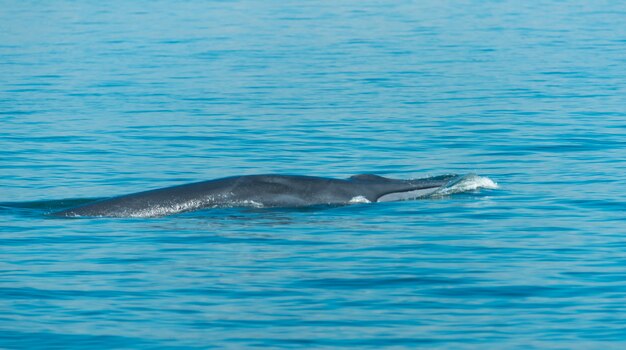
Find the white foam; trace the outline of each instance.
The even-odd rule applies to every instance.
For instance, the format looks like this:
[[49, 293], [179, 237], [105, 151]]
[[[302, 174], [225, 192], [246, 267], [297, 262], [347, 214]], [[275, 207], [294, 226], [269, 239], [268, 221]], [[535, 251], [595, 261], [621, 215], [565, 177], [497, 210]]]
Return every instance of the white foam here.
[[371, 203], [368, 199], [363, 196], [359, 195], [360, 196], [356, 196], [350, 199], [349, 203], [352, 204], [367, 203]]
[[434, 193], [435, 196], [443, 196], [452, 194], [465, 192], [472, 191], [480, 189], [496, 189], [499, 187], [497, 183], [487, 177], [483, 177], [475, 174], [468, 174], [458, 181], [453, 183], [449, 186], [444, 186]]

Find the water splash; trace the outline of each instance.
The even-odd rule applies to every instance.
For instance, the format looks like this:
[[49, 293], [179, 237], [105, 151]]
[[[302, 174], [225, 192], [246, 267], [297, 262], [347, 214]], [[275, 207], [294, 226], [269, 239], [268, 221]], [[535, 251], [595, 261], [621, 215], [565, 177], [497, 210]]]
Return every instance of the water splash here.
[[466, 192], [470, 191], [474, 191], [480, 189], [495, 189], [499, 188], [498, 184], [489, 178], [487, 177], [480, 176], [476, 174], [468, 174], [454, 180], [448, 184], [444, 186], [431, 195], [431, 197], [435, 197], [446, 196], [453, 194]]
[[349, 204], [358, 204], [367, 203], [371, 203], [366, 197], [362, 196], [356, 196], [352, 198], [351, 198], [349, 202]]

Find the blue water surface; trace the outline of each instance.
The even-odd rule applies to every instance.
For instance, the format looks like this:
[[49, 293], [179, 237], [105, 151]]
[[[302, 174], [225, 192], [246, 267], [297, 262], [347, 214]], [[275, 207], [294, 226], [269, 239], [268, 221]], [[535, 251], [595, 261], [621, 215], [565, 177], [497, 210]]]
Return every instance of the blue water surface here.
[[[0, 347], [9, 349], [178, 348], [352, 348], [365, 349], [622, 348], [626, 347], [626, 97], [626, 4], [616, 1], [245, 1], [0, 1]], [[44, 215], [75, 198], [99, 198], [225, 176], [264, 173], [300, 174], [342, 178], [364, 172], [399, 178], [472, 172], [491, 178], [501, 186], [437, 199], [305, 209], [216, 209], [152, 219], [58, 219]]]

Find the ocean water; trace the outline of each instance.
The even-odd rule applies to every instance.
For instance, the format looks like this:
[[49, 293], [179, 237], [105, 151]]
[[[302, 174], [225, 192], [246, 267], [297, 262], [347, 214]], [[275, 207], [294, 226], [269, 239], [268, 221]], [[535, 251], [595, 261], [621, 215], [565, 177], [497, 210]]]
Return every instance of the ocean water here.
[[[218, 348], [521, 349], [624, 348], [626, 344], [626, 68], [626, 5], [616, 1], [361, 1], [321, 2], [281, 1], [113, 1], [102, 3], [91, 1], [0, 1], [0, 349]], [[303, 209], [225, 208], [150, 219], [58, 219], [45, 214], [85, 198], [99, 198], [220, 177], [263, 173], [297, 174], [342, 178], [363, 172], [405, 179], [451, 173], [475, 173], [498, 184], [498, 188], [483, 188], [422, 200]]]

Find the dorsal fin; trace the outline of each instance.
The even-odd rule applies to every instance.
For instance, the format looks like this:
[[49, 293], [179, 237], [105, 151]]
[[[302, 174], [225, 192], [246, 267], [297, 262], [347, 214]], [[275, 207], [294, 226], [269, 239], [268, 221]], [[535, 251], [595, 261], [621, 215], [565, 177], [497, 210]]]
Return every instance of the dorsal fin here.
[[357, 174], [359, 175], [354, 175], [349, 178], [350, 180], [369, 181], [374, 181], [389, 180], [389, 179], [384, 177], [372, 174]]

